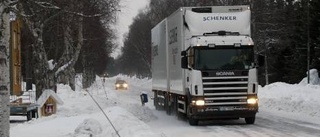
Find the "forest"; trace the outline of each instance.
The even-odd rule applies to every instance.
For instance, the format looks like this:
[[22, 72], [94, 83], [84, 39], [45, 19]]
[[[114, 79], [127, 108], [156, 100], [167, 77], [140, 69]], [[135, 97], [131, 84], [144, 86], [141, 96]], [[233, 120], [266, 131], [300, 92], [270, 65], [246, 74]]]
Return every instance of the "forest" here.
[[[119, 12], [119, 0], [79, 0], [75, 1], [63, 0], [18, 0], [16, 1], [5, 1], [1, 3], [7, 2], [8, 6], [5, 10], [9, 11], [11, 24], [14, 22], [19, 22], [20, 31], [21, 53], [21, 69], [23, 80], [35, 84], [37, 89], [37, 96], [41, 95], [42, 89], [54, 89], [57, 83], [62, 83], [70, 85], [74, 89], [74, 81], [76, 74], [81, 73], [84, 79], [83, 83], [84, 87], [89, 87], [94, 80], [96, 75], [100, 75], [105, 73], [106, 65], [111, 58], [110, 54], [116, 46], [114, 45], [115, 35], [111, 26], [116, 20], [116, 13]], [[2, 36], [6, 36], [4, 33]]]
[[111, 57], [111, 53], [118, 47], [114, 30], [113, 25], [116, 21], [117, 14], [120, 10], [119, 0], [80, 0], [76, 1], [60, 0], [18, 0], [14, 1], [7, 1], [8, 5], [7, 9], [12, 17], [21, 22], [21, 39], [22, 73], [24, 81], [29, 80], [36, 85], [38, 91], [45, 89], [54, 89], [57, 83], [69, 84], [74, 90], [74, 79], [77, 74], [81, 73], [83, 78], [83, 84], [85, 88], [90, 86], [95, 79], [95, 75], [104, 76], [113, 76], [120, 73], [131, 76], [146, 77], [151, 78], [151, 29], [162, 20], [180, 7], [193, 6], [214, 6], [237, 5], [249, 5], [251, 8], [251, 26], [252, 36], [256, 49], [255, 55], [263, 55], [265, 58], [265, 65], [259, 68], [260, 82], [263, 85], [280, 81], [290, 83], [298, 83], [302, 78], [306, 77], [308, 69], [316, 69], [320, 70], [320, 2], [316, 0], [223, 0], [150, 0], [148, 6], [140, 11], [129, 27], [129, 32], [125, 35], [121, 49], [122, 54], [117, 58]]
[[131, 24], [130, 29], [124, 40], [124, 47], [122, 47], [123, 54], [116, 60], [117, 67], [122, 73], [130, 75], [135, 75], [143, 77], [151, 77], [151, 71], [150, 67], [151, 61], [151, 48], [150, 44], [151, 40], [151, 29], [162, 20], [180, 7], [187, 6], [213, 6], [236, 5], [250, 5], [251, 9], [251, 23], [252, 37], [256, 47], [256, 55], [263, 55], [265, 58], [265, 65], [259, 68], [260, 82], [263, 85], [275, 82], [299, 83], [301, 79], [307, 76], [307, 70], [314, 69], [320, 70], [320, 22], [319, 18], [320, 14], [320, 1], [314, 0], [225, 0], [150, 0], [150, 4], [136, 16], [133, 23]]
[[307, 75], [308, 70], [313, 69], [320, 70], [320, 1], [316, 0], [151, 0], [148, 6], [140, 11], [129, 28], [129, 32], [125, 36], [121, 50], [122, 54], [117, 58], [112, 58], [111, 54], [117, 46], [113, 25], [117, 20], [116, 16], [120, 9], [119, 0], [78, 0], [74, 1], [64, 0], [0, 0], [0, 110], [0, 116], [4, 118], [0, 120], [0, 136], [9, 137], [9, 119], [9, 109], [6, 105], [9, 101], [9, 86], [10, 82], [9, 61], [11, 57], [9, 53], [10, 39], [10, 22], [15, 21], [21, 23], [21, 35], [21, 69], [23, 81], [28, 81], [36, 86], [36, 96], [39, 97], [44, 89], [55, 89], [56, 84], [60, 83], [67, 84], [75, 91], [75, 77], [81, 73], [83, 88], [89, 88], [97, 76], [113, 76], [120, 73], [125, 75], [151, 78], [151, 29], [162, 20], [180, 7], [195, 6], [249, 5], [251, 9], [251, 33], [256, 49], [255, 54], [264, 56], [265, 65], [259, 68], [259, 80], [261, 85], [266, 85], [275, 82], [297, 83]]
[[[1, 0], [0, 3], [0, 100], [0, 128], [0, 137], [8, 137], [9, 119], [5, 119], [9, 116], [9, 97], [10, 85], [15, 84], [9, 80], [23, 81], [27, 83], [26, 90], [31, 90], [34, 83], [37, 100], [45, 89], [51, 89], [56, 91], [56, 84], [60, 83], [69, 85], [75, 91], [75, 78], [80, 72], [83, 79], [83, 87], [88, 88], [94, 81], [97, 75], [105, 74], [106, 67], [111, 57], [110, 54], [116, 46], [114, 43], [115, 37], [112, 26], [116, 20], [116, 13], [119, 12], [119, 0], [78, 0], [74, 1], [64, 0]], [[19, 72], [13, 73], [12, 64], [22, 67], [14, 70]], [[12, 63], [13, 58], [22, 58], [20, 59]], [[11, 50], [19, 54], [11, 55]], [[20, 51], [17, 47], [21, 47]]]

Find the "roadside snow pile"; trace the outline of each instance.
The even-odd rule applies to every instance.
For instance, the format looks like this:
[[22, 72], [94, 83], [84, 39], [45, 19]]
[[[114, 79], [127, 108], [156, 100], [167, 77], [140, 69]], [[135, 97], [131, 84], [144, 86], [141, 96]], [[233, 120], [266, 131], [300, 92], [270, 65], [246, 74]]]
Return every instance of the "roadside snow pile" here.
[[[309, 81], [310, 79], [310, 84], [313, 85], [320, 85], [320, 81], [319, 74], [317, 69], [312, 69], [308, 72], [310, 72], [310, 77]], [[305, 78], [298, 84], [302, 85], [306, 85], [308, 84], [308, 80], [307, 77]], [[307, 72], [306, 73], [307, 75]]]
[[307, 78], [305, 78], [298, 84], [290, 84], [279, 82], [268, 85], [260, 89], [258, 95], [260, 99], [260, 108], [267, 111], [272, 111], [289, 113], [294, 114], [292, 113], [299, 114], [305, 116], [317, 117], [320, 118], [320, 98], [319, 100], [320, 94], [320, 80], [318, 71], [315, 69], [310, 69], [310, 84], [307, 84]]
[[[153, 114], [150, 108], [141, 106], [139, 99], [140, 89], [133, 88], [126, 91], [118, 91], [114, 90], [114, 85], [116, 77], [108, 78], [103, 78], [97, 77], [96, 80], [90, 88], [82, 89], [81, 81], [81, 76], [78, 76], [76, 82], [76, 91], [72, 91], [68, 85], [58, 84], [57, 87], [57, 95], [64, 101], [64, 105], [58, 105], [57, 113], [48, 117], [43, 117], [19, 124], [13, 124], [10, 129], [10, 136], [13, 137], [86, 137], [90, 136], [95, 137], [106, 137], [117, 136], [114, 130], [108, 120], [95, 103], [90, 96], [89, 93], [91, 94], [112, 122], [121, 137], [160, 137], [161, 135], [154, 133], [150, 127], [145, 122], [156, 118]], [[140, 79], [133, 77], [120, 76], [133, 84], [130, 86], [139, 86], [146, 85], [143, 83], [148, 83], [149, 79]]]
[[75, 130], [75, 136], [78, 137], [82, 137], [80, 136], [86, 137], [91, 136], [95, 135], [94, 136], [98, 135], [102, 133], [102, 129], [101, 125], [97, 120], [93, 119], [85, 119], [84, 122], [79, 125]]
[[[64, 105], [58, 105], [57, 113], [48, 117], [43, 117], [26, 122], [16, 124], [12, 123], [10, 129], [10, 137], [87, 137], [91, 135], [94, 137], [112, 137], [117, 136], [111, 124], [87, 92], [91, 93], [94, 98], [112, 122], [121, 137], [159, 137], [164, 136], [160, 133], [154, 133], [153, 130], [147, 123], [158, 118], [153, 112], [153, 106], [152, 101], [141, 107], [140, 96], [140, 92], [145, 92], [152, 96], [151, 87], [152, 83], [151, 79], [140, 79], [136, 77], [130, 77], [122, 75], [115, 76], [117, 77], [103, 78], [97, 77], [96, 80], [90, 88], [86, 89], [82, 89], [81, 82], [81, 76], [77, 76], [76, 87], [76, 91], [72, 91], [69, 86], [61, 84], [57, 85], [58, 96], [64, 101]], [[320, 85], [294, 84], [288, 84], [279, 82], [271, 84], [259, 89], [260, 107], [262, 111], [272, 111], [278, 114], [285, 113], [284, 117], [288, 114], [301, 114], [301, 117], [309, 117], [320, 118]], [[119, 77], [125, 80], [129, 83], [129, 90], [118, 91], [114, 89], [115, 79]], [[312, 76], [316, 76], [316, 73], [312, 73]]]
[[[131, 113], [121, 107], [111, 107], [107, 112], [112, 122], [114, 123], [115, 127], [118, 131], [118, 132], [121, 136], [122, 137], [161, 137], [161, 135], [159, 134], [154, 133], [150, 127], [147, 124], [140, 120]], [[113, 136], [117, 136], [115, 135], [113, 134]], [[107, 136], [102, 136], [104, 137], [108, 136], [106, 135]]]
[[259, 96], [260, 100], [260, 108], [267, 111], [274, 111], [291, 113], [295, 113], [307, 116], [315, 117], [319, 117], [320, 119], [320, 98], [319, 100], [320, 94], [320, 85], [311, 85], [291, 84], [290, 84], [278, 82], [266, 86], [260, 89], [258, 96]]

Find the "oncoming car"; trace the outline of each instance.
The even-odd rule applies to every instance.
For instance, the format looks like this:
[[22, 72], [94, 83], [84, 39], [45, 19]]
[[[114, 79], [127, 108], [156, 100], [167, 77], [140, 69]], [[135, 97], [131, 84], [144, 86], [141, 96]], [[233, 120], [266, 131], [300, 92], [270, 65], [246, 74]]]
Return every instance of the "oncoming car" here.
[[124, 80], [117, 79], [115, 85], [115, 89], [117, 90], [122, 89], [127, 90], [128, 88], [128, 83]]

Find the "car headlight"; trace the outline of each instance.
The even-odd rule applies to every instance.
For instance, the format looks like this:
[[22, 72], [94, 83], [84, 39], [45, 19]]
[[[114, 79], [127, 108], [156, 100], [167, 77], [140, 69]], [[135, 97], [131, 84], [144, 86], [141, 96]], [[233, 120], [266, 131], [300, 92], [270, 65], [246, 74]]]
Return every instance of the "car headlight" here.
[[249, 98], [248, 100], [247, 98], [247, 103], [250, 104], [257, 104], [258, 100], [257, 98]]
[[127, 88], [128, 86], [129, 85], [125, 83], [124, 82], [123, 87]]
[[198, 106], [202, 106], [206, 103], [205, 102], [204, 100], [196, 100], [192, 101], [192, 103]]
[[116, 87], [120, 87], [120, 84], [116, 84]]

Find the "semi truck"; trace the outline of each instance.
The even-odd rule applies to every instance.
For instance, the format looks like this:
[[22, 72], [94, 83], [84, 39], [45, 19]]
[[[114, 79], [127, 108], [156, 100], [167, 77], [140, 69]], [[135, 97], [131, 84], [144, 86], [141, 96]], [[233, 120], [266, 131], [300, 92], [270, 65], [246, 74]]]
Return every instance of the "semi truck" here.
[[180, 8], [157, 24], [151, 31], [152, 47], [152, 91], [154, 95], [154, 105], [157, 110], [165, 110], [167, 114], [174, 114], [187, 117], [190, 125], [198, 125], [200, 120], [224, 119], [235, 119], [244, 118], [247, 124], [254, 124], [256, 114], [258, 111], [258, 75], [257, 68], [263, 64], [263, 56], [255, 55], [254, 49], [254, 43], [251, 37], [251, 25], [250, 20], [251, 14], [250, 7], [245, 4], [240, 6], [220, 6], [198, 7], [182, 7]]

